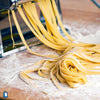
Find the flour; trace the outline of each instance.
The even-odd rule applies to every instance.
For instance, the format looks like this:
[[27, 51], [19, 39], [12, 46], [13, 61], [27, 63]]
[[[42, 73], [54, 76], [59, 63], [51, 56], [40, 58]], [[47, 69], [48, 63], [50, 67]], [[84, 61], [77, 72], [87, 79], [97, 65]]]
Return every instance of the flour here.
[[[36, 67], [32, 64], [40, 60], [47, 59], [47, 58], [38, 57], [30, 54], [27, 52], [21, 52], [12, 55], [1, 60], [0, 65], [1, 66], [0, 69], [0, 87], [5, 87], [5, 84], [11, 87], [17, 88], [25, 91], [23, 92], [28, 94], [29, 90], [31, 91], [30, 96], [27, 97], [27, 100], [33, 96], [33, 98], [35, 94], [33, 93], [40, 93], [44, 98], [48, 97], [51, 100], [87, 100], [94, 100], [95, 97], [97, 99], [95, 100], [99, 100], [100, 98], [100, 75], [87, 75], [87, 80], [88, 80], [87, 84], [79, 86], [78, 88], [74, 88], [74, 89], [69, 87], [69, 86], [64, 84], [60, 84], [63, 90], [63, 91], [58, 90], [54, 84], [53, 84], [51, 80], [43, 78], [42, 78], [35, 73], [31, 74], [34, 76], [31, 76], [39, 79], [41, 80], [34, 80], [30, 81], [30, 84], [31, 86], [28, 85], [19, 78], [19, 72], [24, 70], [28, 68], [29, 67], [34, 68]], [[77, 28], [77, 24], [74, 23], [73, 25], [69, 26], [67, 24], [67, 27], [70, 31], [71, 29], [71, 36], [77, 40], [78, 41], [89, 43], [100, 43], [100, 30], [97, 30], [94, 35], [92, 30], [92, 34], [89, 30], [87, 30], [85, 26], [81, 25], [79, 26], [83, 28]], [[56, 52], [51, 50], [51, 49], [43, 45], [39, 46], [36, 46], [32, 48], [33, 51], [38, 52], [42, 54], [56, 54]], [[41, 99], [39, 96], [38, 99]], [[90, 28], [90, 26], [87, 27]], [[84, 34], [87, 33], [89, 34]], [[82, 34], [81, 32], [82, 30]], [[46, 95], [47, 94], [49, 95]]]
[[99, 44], [100, 42], [100, 30], [98, 30], [95, 34], [91, 34], [83, 36], [82, 34], [78, 33], [77, 34], [73, 33], [72, 32], [72, 37], [73, 37], [77, 40], [75, 41], [80, 41], [86, 43], [90, 43]]

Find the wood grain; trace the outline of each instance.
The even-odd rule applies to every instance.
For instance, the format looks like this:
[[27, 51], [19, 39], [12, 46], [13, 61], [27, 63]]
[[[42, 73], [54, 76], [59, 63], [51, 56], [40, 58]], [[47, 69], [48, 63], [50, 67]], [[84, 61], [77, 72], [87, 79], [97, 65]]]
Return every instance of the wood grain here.
[[[91, 25], [91, 23], [98, 26], [99, 25], [100, 27], [100, 9], [95, 6], [91, 1], [92, 0], [60, 0], [61, 4], [62, 11], [64, 23], [67, 24], [69, 23], [67, 22], [72, 22], [70, 23], [77, 22], [81, 23], [85, 22], [86, 24], [87, 26], [87, 24]], [[9, 92], [9, 98], [15, 100], [26, 100], [26, 97], [30, 95], [30, 94], [23, 93], [23, 91], [19, 89], [8, 87], [4, 86], [6, 87], [2, 88], [4, 87], [0, 88], [0, 97], [2, 97], [3, 90], [4, 92], [5, 90]], [[50, 99], [46, 97], [45, 99], [41, 94], [41, 90], [37, 95], [37, 93], [32, 96], [34, 97], [31, 97], [27, 100], [47, 100]], [[3, 19], [5, 20], [0, 21], [0, 28], [4, 28], [6, 24], [8, 26], [10, 25], [7, 23], [5, 22], [7, 22], [7, 18]], [[2, 58], [4, 59], [0, 59], [1, 63], [5, 58]], [[27, 58], [29, 54], [26, 54], [26, 60]], [[39, 96], [42, 99], [38, 99]], [[1, 66], [0, 66], [1, 69], [3, 67]], [[93, 99], [90, 96], [91, 100]], [[80, 99], [76, 99], [74, 100], [78, 100]], [[20, 20], [20, 18], [18, 15], [17, 18], [18, 16]], [[26, 52], [25, 50], [24, 52]], [[75, 98], [74, 96], [73, 98]], [[94, 99], [96, 99], [95, 97]], [[55, 100], [57, 100], [56, 98]], [[100, 98], [98, 99], [99, 100]]]

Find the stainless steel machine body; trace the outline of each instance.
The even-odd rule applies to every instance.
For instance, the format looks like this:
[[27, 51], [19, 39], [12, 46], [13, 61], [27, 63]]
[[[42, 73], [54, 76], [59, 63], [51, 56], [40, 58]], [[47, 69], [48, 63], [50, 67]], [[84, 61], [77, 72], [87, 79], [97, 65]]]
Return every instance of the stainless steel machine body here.
[[[5, 28], [1, 29], [0, 27], [0, 57], [5, 57], [3, 56], [11, 55], [11, 54], [25, 49], [25, 45], [24, 47], [21, 43], [21, 45], [17, 45], [16, 48], [13, 48], [13, 43], [11, 38], [10, 27], [6, 27], [5, 25]], [[9, 9], [16, 9], [16, 7], [17, 5], [25, 3], [30, 1], [35, 2], [37, 1], [35, 0], [26, 0], [28, 1], [24, 0], [0, 0], [0, 13], [4, 12]], [[33, 42], [37, 41], [37, 40], [30, 30], [27, 30], [26, 32], [25, 30], [23, 34], [26, 40], [30, 40], [32, 39], [30, 38], [35, 38], [31, 40], [33, 40], [35, 40], [31, 42]], [[15, 43], [20, 43], [21, 41], [20, 37], [19, 36], [15, 25], [12, 26], [13, 35]], [[58, 0], [56, 0], [56, 2], [60, 16], [62, 17], [61, 9], [60, 5], [60, 1]], [[45, 20], [40, 10], [40, 18], [41, 22], [45, 25]], [[24, 30], [26, 26], [23, 24], [22, 28], [21, 26], [22, 30], [23, 32], [23, 28]]]

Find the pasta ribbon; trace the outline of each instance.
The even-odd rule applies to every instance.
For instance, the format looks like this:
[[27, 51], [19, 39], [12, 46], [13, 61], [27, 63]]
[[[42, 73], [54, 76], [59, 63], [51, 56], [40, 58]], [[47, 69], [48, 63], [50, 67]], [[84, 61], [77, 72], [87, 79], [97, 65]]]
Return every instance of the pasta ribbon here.
[[[13, 18], [19, 34], [24, 45], [25, 45], [29, 52], [38, 56], [49, 57], [55, 57], [51, 59], [53, 60], [43, 60], [37, 63], [41, 65], [41, 66], [35, 69], [34, 68], [20, 72], [20, 76], [23, 80], [29, 84], [30, 84], [30, 81], [35, 78], [33, 78], [27, 74], [35, 71], [36, 72], [42, 77], [48, 78], [52, 80], [52, 81], [56, 86], [57, 88], [61, 89], [60, 84], [61, 83], [65, 83], [69, 85], [69, 86], [73, 88], [77, 86], [77, 84], [85, 84], [87, 83], [87, 79], [86, 75], [99, 74], [100, 74], [100, 68], [97, 68], [97, 66], [100, 66], [100, 44], [90, 44], [81, 42], [75, 43], [75, 41], [66, 31], [63, 25], [58, 12], [56, 5], [55, 0], [37, 0], [37, 3], [45, 19], [45, 26], [42, 24], [38, 16], [37, 11], [35, 5], [35, 3], [29, 2], [25, 4], [23, 4], [23, 10], [21, 6], [17, 6], [19, 7], [17, 9], [20, 15], [27, 26], [39, 40], [47, 46], [57, 51], [59, 55], [42, 55], [34, 52], [30, 49], [25, 40], [18, 22], [15, 13], [13, 9], [12, 12]], [[65, 36], [63, 37], [58, 28], [58, 24], [60, 26]]]

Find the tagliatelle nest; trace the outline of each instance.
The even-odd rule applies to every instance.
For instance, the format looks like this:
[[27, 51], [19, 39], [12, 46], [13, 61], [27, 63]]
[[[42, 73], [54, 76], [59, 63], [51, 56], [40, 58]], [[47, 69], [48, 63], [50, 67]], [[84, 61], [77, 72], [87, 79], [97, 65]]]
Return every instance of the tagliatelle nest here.
[[[86, 75], [89, 74], [100, 74], [100, 69], [95, 67], [100, 65], [100, 44], [91, 44], [79, 42], [80, 43], [75, 43], [74, 41], [66, 31], [64, 28], [58, 12], [57, 9], [55, 2], [55, 0], [37, 0], [37, 2], [42, 12], [45, 19], [46, 24], [46, 28], [45, 29], [39, 18], [35, 7], [35, 3], [32, 3], [30, 2], [22, 5], [25, 11], [25, 14], [23, 11], [21, 6], [20, 6], [17, 8], [19, 13], [26, 24], [36, 37], [43, 43], [47, 46], [53, 49], [58, 51], [60, 55], [44, 55], [33, 52], [29, 47], [26, 42], [24, 38], [20, 27], [18, 22], [14, 11], [13, 10], [11, 11], [13, 16], [14, 21], [18, 31], [20, 37], [23, 43], [26, 47], [30, 53], [40, 56], [51, 57], [56, 57], [52, 59], [54, 60], [49, 60], [41, 61], [42, 66], [40, 68], [24, 71], [20, 73], [20, 77], [25, 81], [29, 79], [33, 79], [26, 73], [37, 71], [40, 76], [44, 77], [51, 78], [55, 85], [60, 89], [59, 82], [69, 84], [70, 87], [75, 87], [77, 83], [81, 84], [85, 84], [87, 81]], [[57, 22], [66, 36], [67, 38], [66, 40], [60, 33], [58, 27]]]

